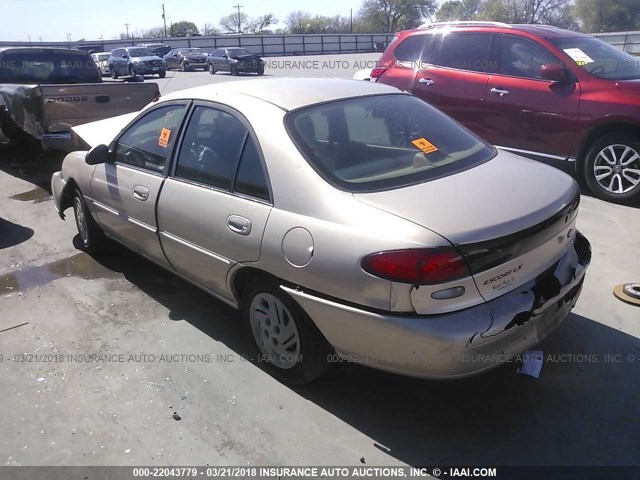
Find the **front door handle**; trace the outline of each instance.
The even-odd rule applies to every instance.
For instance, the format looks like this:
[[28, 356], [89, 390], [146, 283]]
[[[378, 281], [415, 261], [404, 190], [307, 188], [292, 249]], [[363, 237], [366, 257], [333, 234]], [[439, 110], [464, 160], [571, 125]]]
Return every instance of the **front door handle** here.
[[427, 85], [432, 85], [436, 82], [435, 81], [429, 78], [420, 78], [418, 81], [419, 83]]
[[149, 195], [149, 191], [146, 187], [139, 185], [135, 185], [133, 189], [133, 196], [137, 199], [141, 201], [145, 201], [148, 199]]
[[251, 221], [244, 217], [236, 215], [232, 215], [227, 218], [227, 225], [230, 230], [235, 233], [242, 235], [249, 235], [251, 231]]
[[494, 94], [496, 94], [502, 97], [502, 96], [507, 95], [511, 92], [508, 90], [496, 88], [491, 88], [490, 92]]

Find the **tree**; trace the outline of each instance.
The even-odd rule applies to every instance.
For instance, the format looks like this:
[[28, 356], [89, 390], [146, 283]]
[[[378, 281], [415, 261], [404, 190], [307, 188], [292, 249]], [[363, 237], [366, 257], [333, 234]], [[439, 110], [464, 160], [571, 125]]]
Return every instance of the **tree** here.
[[463, 6], [461, 0], [450, 0], [443, 3], [435, 14], [436, 20], [441, 21], [447, 21], [462, 20], [462, 10]]
[[584, 30], [588, 32], [597, 32], [620, 31], [636, 30], [640, 22], [640, 3], [636, 0], [616, 0], [615, 2], [611, 0], [576, 0], [575, 12], [577, 17], [581, 20]]
[[546, 24], [553, 25], [565, 28], [578, 28], [573, 15], [572, 0], [485, 0], [481, 7], [481, 13], [477, 16], [481, 19], [509, 23], [542, 24]]
[[218, 29], [214, 26], [212, 24], [206, 23], [203, 28], [202, 31], [203, 35], [218, 35], [222, 32]]
[[376, 30], [391, 33], [400, 30], [417, 27], [421, 24], [424, 18], [431, 18], [436, 10], [436, 0], [364, 0], [362, 7], [359, 13], [360, 18], [365, 22], [370, 22], [377, 27]]
[[262, 15], [252, 19], [248, 23], [246, 30], [254, 34], [261, 34], [265, 32], [270, 26], [278, 23], [278, 21], [273, 14], [269, 13], [269, 14]]
[[288, 33], [296, 34], [297, 33], [305, 33], [310, 23], [311, 19], [311, 15], [305, 12], [301, 11], [290, 12], [285, 21], [287, 28]]
[[179, 37], [185, 37], [200, 33], [195, 23], [187, 21], [180, 21], [173, 23], [172, 28], [172, 36]]
[[138, 38], [164, 38], [164, 27], [155, 27], [147, 30], [141, 30], [134, 32], [134, 36]]
[[242, 12], [236, 12], [221, 18], [219, 23], [225, 32], [229, 32], [242, 33], [245, 29], [249, 21], [249, 17], [246, 13]]

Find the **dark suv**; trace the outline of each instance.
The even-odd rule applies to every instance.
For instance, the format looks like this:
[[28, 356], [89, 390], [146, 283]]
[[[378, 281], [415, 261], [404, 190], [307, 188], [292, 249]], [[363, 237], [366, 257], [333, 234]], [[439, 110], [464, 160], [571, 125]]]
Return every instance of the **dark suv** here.
[[483, 138], [499, 147], [537, 160], [574, 162], [577, 173], [583, 176], [594, 194], [606, 200], [623, 203], [640, 202], [640, 60], [592, 36], [542, 25], [511, 25], [487, 22], [456, 22], [448, 24], [433, 24], [398, 33], [371, 74], [372, 79], [409, 91], [445, 112]]

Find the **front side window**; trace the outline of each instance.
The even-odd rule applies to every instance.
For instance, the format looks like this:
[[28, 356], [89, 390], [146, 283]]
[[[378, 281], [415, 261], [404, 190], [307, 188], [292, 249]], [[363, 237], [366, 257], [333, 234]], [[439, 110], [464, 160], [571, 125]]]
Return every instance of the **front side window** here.
[[116, 145], [115, 152], [115, 158], [117, 162], [145, 169], [158, 173], [163, 173], [166, 161], [172, 150], [186, 107], [182, 105], [172, 105], [155, 109], [144, 116], [135, 123], [121, 136]]
[[412, 35], [407, 38], [395, 48], [394, 52], [394, 56], [398, 61], [407, 62], [417, 62], [424, 58], [428, 58], [428, 53], [433, 37], [432, 35]]
[[341, 189], [354, 192], [386, 190], [431, 180], [452, 174], [490, 160], [496, 153], [493, 148], [460, 126], [444, 114], [413, 96], [401, 94], [391, 94], [348, 99], [308, 107], [289, 113], [286, 118], [287, 129], [297, 147], [310, 164], [325, 180]]
[[435, 35], [436, 37], [432, 42], [430, 48], [426, 50], [422, 57], [423, 61], [437, 65], [455, 69], [488, 73], [495, 71], [495, 64], [492, 60], [491, 55], [491, 47], [492, 35], [487, 33], [447, 33], [440, 35]]
[[542, 79], [541, 70], [542, 66], [548, 64], [560, 64], [561, 62], [547, 50], [540, 45], [529, 40], [522, 38], [510, 36], [504, 36], [502, 39], [500, 56], [499, 61], [499, 73], [512, 76], [535, 79]]
[[592, 75], [602, 79], [621, 80], [640, 79], [640, 60], [633, 56], [599, 39], [585, 36], [586, 37], [572, 37], [551, 40], [555, 45], [566, 53], [576, 65]]
[[175, 175], [178, 177], [226, 190], [231, 190], [239, 161], [248, 135], [248, 130], [241, 121], [229, 113], [210, 107], [197, 106], [187, 127], [178, 158]]

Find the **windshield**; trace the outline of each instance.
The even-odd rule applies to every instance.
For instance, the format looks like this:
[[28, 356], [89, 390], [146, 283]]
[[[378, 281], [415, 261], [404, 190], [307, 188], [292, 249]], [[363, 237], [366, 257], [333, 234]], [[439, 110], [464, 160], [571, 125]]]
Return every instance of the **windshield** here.
[[413, 96], [402, 94], [391, 94], [348, 99], [312, 106], [289, 113], [286, 118], [286, 126], [295, 144], [315, 170], [330, 183], [344, 190], [355, 192], [371, 191], [391, 189], [439, 178], [476, 165], [495, 157], [496, 150], [482, 141], [444, 114]]
[[96, 57], [98, 61], [107, 61], [110, 55], [109, 53], [103, 53], [101, 54], [96, 54]]
[[561, 49], [579, 66], [589, 73], [599, 78], [615, 80], [633, 79], [640, 78], [640, 60], [625, 52], [596, 38], [590, 37], [573, 37], [552, 40], [553, 43]]
[[228, 54], [230, 57], [234, 57], [244, 55], [250, 55], [250, 54], [247, 50], [239, 48], [235, 48], [231, 49], [228, 49]]
[[0, 83], [36, 83], [40, 84], [93, 83], [101, 82], [101, 78], [93, 60], [88, 54], [82, 52], [42, 50], [9, 50], [0, 54]]
[[151, 56], [155, 56], [155, 55], [151, 49], [147, 48], [129, 48], [128, 51], [130, 57], [140, 57]]

